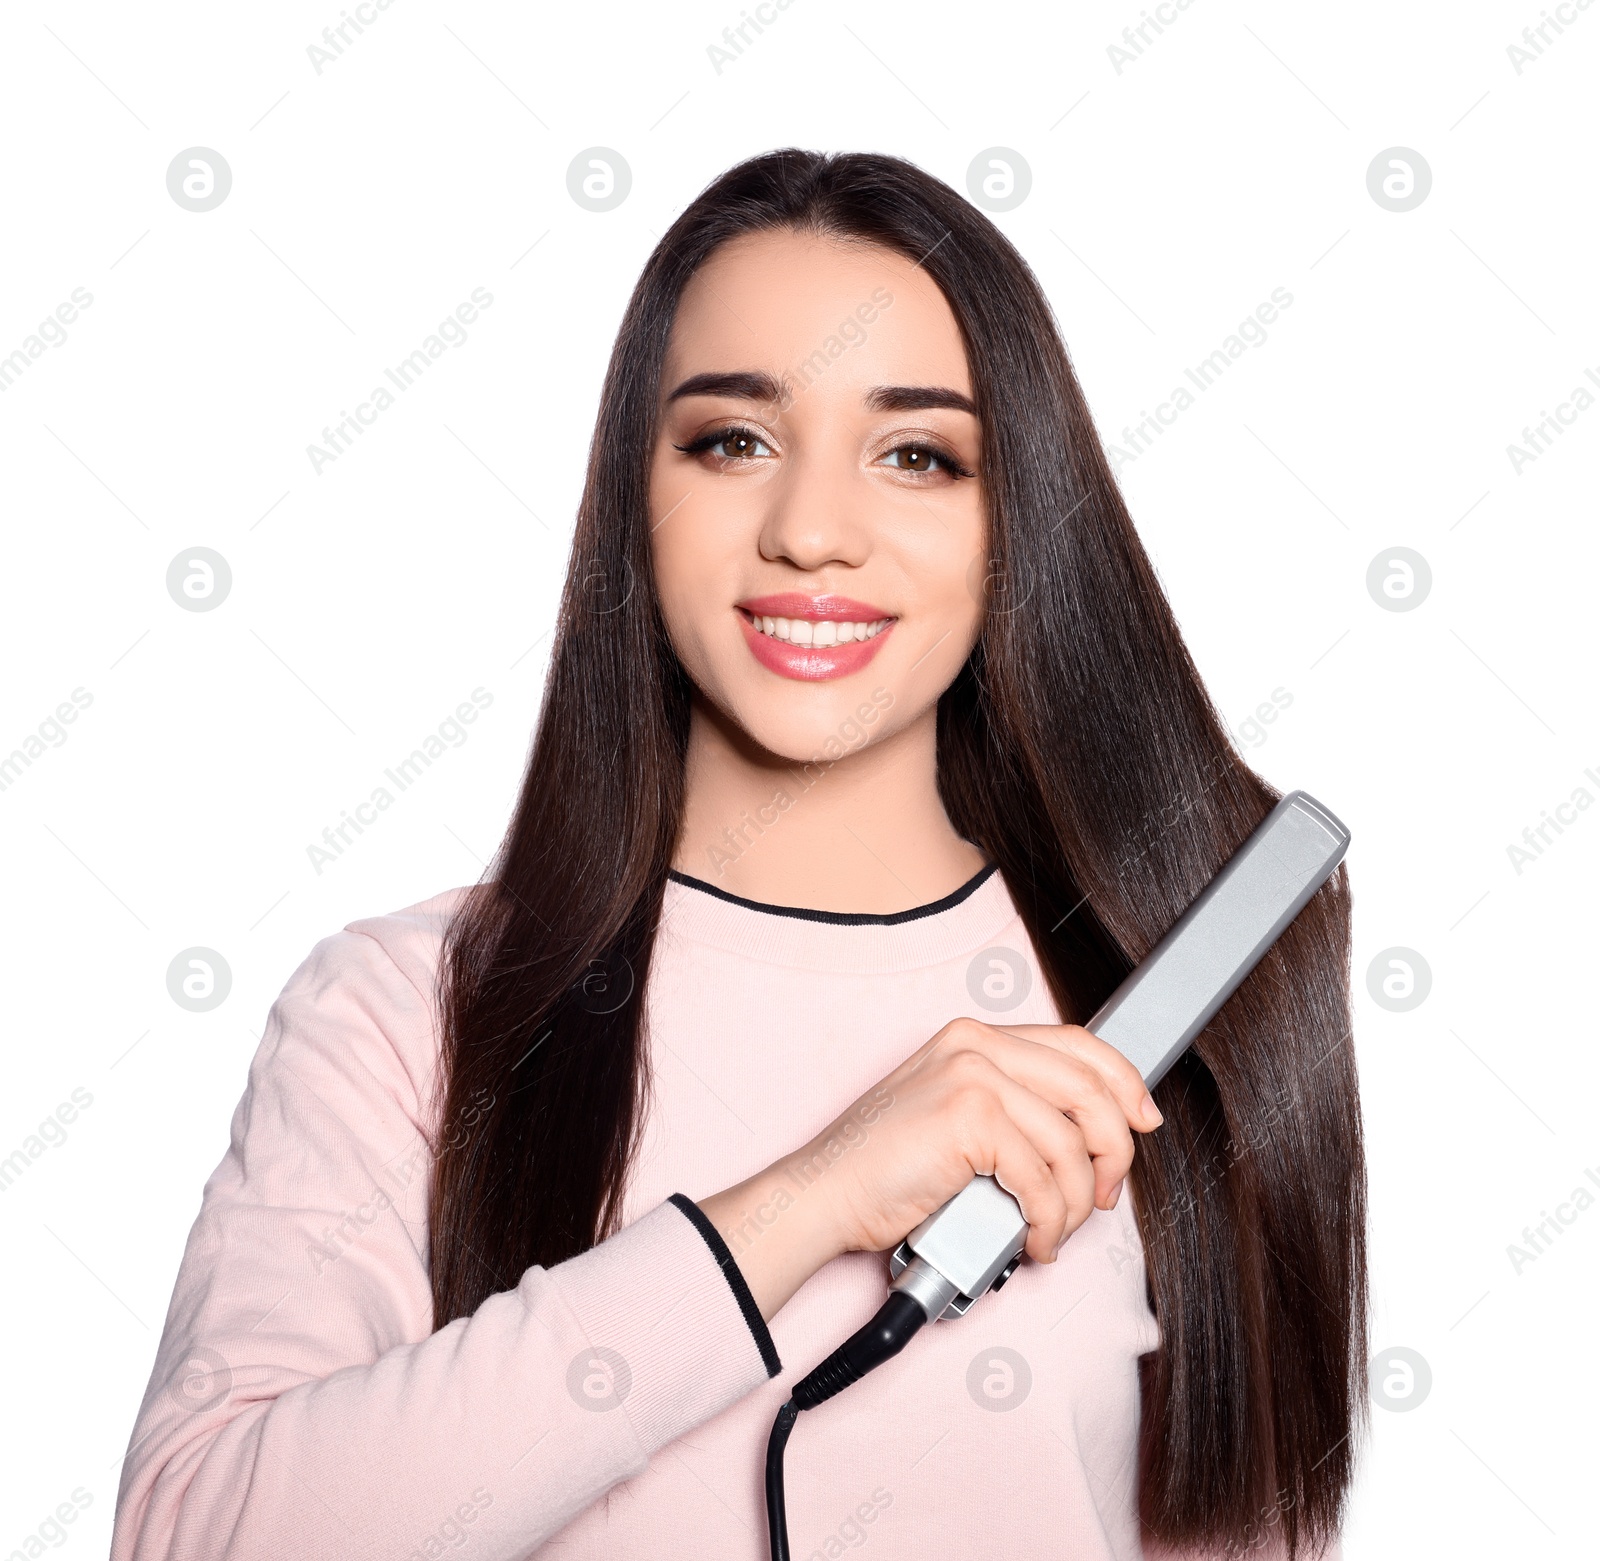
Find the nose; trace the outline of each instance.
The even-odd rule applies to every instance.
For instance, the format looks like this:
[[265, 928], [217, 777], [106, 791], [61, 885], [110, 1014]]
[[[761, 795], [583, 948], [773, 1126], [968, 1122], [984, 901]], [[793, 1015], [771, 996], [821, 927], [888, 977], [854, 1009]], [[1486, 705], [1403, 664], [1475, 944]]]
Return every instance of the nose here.
[[786, 562], [803, 571], [815, 572], [835, 563], [854, 568], [866, 563], [873, 546], [868, 508], [870, 498], [858, 473], [859, 452], [848, 434], [843, 431], [824, 448], [816, 448], [791, 456], [777, 482], [767, 486], [768, 507], [757, 542], [763, 559]]

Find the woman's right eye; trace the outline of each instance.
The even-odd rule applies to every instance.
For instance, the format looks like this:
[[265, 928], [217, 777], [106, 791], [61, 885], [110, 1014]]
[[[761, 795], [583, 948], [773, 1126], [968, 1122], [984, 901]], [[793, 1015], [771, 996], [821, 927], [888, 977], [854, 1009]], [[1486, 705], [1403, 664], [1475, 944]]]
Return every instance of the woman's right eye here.
[[771, 456], [773, 452], [760, 437], [751, 430], [740, 427], [727, 427], [706, 434], [688, 444], [676, 447], [683, 453], [693, 455], [708, 452], [723, 460], [733, 461]]

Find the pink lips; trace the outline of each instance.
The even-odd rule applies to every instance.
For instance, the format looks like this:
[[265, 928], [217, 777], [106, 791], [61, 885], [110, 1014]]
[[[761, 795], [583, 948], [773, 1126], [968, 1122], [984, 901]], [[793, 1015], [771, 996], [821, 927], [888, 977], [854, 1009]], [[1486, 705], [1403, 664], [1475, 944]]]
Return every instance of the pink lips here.
[[751, 652], [760, 663], [777, 674], [799, 680], [818, 681], [847, 676], [867, 666], [896, 625], [893, 620], [872, 639], [828, 646], [797, 645], [771, 637], [752, 625], [751, 618], [767, 617], [842, 622], [873, 622], [893, 616], [879, 608], [851, 598], [831, 594], [811, 596], [792, 592], [750, 598], [738, 603], [741, 626]]

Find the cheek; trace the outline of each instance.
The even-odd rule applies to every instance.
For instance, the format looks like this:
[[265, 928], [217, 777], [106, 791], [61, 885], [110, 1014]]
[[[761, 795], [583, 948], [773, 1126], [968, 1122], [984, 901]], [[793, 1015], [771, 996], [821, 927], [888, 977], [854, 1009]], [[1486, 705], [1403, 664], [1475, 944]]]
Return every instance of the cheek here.
[[695, 589], [694, 550], [683, 529], [674, 530], [675, 516], [668, 519], [651, 538], [651, 552], [655, 587], [669, 638], [680, 659], [691, 666], [695, 659], [697, 604]]
[[655, 585], [669, 639], [693, 679], [702, 684], [715, 673], [708, 662], [719, 631], [725, 631], [739, 546], [736, 530], [703, 488], [680, 480], [675, 483], [652, 482], [650, 548]]
[[933, 612], [951, 632], [952, 640], [975, 640], [984, 614], [986, 578], [991, 572], [987, 555], [984, 513], [981, 502], [944, 514], [942, 526], [924, 533], [904, 561], [910, 578], [915, 582], [915, 594], [925, 610]]
[[893, 696], [893, 704], [874, 730], [880, 737], [910, 724], [931, 707], [959, 673], [981, 632], [984, 619], [984, 584], [987, 573], [985, 512], [980, 497], [967, 505], [943, 507], [933, 525], [927, 513], [919, 513], [917, 525], [897, 534], [892, 545], [894, 571], [904, 582], [905, 621], [895, 631], [899, 639], [876, 664], [876, 676]]

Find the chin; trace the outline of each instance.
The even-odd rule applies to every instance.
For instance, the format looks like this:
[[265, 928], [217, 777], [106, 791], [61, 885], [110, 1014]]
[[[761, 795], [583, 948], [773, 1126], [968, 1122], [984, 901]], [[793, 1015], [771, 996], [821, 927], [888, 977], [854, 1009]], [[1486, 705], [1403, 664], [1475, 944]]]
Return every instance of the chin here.
[[874, 680], [870, 686], [847, 688], [837, 683], [826, 689], [806, 690], [813, 697], [793, 701], [798, 708], [779, 712], [772, 707], [783, 700], [768, 692], [759, 702], [742, 700], [724, 708], [736, 725], [767, 753], [792, 764], [829, 763], [857, 752], [904, 723], [891, 689]]

